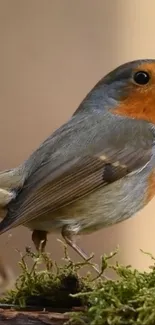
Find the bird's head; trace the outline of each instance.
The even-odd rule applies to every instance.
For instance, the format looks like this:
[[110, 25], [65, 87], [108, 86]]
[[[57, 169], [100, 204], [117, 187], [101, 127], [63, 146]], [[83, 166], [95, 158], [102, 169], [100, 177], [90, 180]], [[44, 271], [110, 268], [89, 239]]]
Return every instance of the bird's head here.
[[138, 119], [147, 121], [147, 122], [155, 124], [155, 60], [151, 59], [145, 60], [138, 60], [126, 63], [120, 66], [108, 74], [97, 83], [95, 87], [91, 90], [79, 107], [75, 113], [89, 109], [100, 111], [107, 109], [114, 114], [128, 117], [134, 119]]

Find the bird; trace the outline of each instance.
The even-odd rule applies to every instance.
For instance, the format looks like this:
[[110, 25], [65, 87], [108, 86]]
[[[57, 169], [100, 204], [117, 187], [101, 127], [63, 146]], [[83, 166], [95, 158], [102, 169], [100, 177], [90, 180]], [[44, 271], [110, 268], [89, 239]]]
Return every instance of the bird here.
[[133, 216], [150, 202], [155, 195], [155, 59], [140, 59], [125, 63], [109, 72], [101, 79], [97, 83], [88, 93], [68, 121], [56, 130], [22, 163], [18, 167], [0, 172], [0, 205], [4, 215], [0, 223], [0, 235], [13, 228], [23, 225], [32, 231], [32, 240], [37, 250], [45, 251], [48, 233], [61, 233], [66, 243], [74, 249], [82, 258], [87, 259], [88, 255], [78, 246], [74, 238], [78, 234], [88, 234], [98, 230], [121, 222]]

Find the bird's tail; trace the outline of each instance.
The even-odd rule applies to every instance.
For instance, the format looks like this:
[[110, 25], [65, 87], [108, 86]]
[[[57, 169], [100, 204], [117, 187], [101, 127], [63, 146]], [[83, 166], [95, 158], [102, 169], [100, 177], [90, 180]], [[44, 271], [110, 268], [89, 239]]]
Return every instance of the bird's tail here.
[[[22, 169], [20, 166], [17, 168], [12, 169], [8, 170], [5, 170], [0, 172], [0, 211], [1, 209], [1, 208], [7, 206], [7, 205], [10, 201], [16, 197], [16, 190], [17, 190], [22, 187], [24, 182], [24, 178], [23, 176], [24, 174]], [[1, 214], [1, 210], [0, 213], [0, 218], [2, 218]]]
[[18, 188], [23, 186], [24, 180], [24, 175], [23, 170], [21, 166], [18, 167], [13, 169], [5, 170], [0, 172], [0, 188], [9, 190]]
[[[16, 189], [18, 189], [22, 187], [24, 182], [22, 169], [20, 167], [15, 169], [5, 170], [0, 172], [0, 219], [4, 219], [7, 213], [7, 206], [10, 201], [16, 197]], [[5, 265], [0, 256], [0, 295], [4, 292], [11, 287], [14, 282], [14, 276], [12, 270], [6, 265]]]

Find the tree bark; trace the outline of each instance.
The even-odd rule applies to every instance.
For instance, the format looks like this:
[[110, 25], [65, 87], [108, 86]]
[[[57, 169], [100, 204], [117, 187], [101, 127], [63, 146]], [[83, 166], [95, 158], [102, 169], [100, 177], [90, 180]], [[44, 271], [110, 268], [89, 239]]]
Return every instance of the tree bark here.
[[0, 325], [62, 325], [70, 318], [64, 313], [44, 312], [33, 312], [19, 311], [4, 309], [0, 309]]

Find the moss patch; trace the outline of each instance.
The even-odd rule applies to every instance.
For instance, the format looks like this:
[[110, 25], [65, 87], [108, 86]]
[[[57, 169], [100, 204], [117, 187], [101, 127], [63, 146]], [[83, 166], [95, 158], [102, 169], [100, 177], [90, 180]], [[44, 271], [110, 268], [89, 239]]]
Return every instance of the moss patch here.
[[[40, 254], [34, 253], [28, 248], [26, 248], [26, 253], [24, 254], [20, 253], [21, 259], [19, 265], [21, 269], [21, 273], [17, 279], [15, 285], [15, 289], [7, 291], [4, 296], [0, 299], [0, 303], [7, 304], [12, 304], [24, 308], [28, 306], [34, 307], [32, 306], [48, 309], [48, 307], [53, 308], [65, 309], [66, 308], [71, 308], [74, 306], [83, 306], [83, 301], [87, 298], [79, 297], [72, 297], [71, 294], [73, 294], [91, 291], [93, 287], [91, 282], [91, 278], [88, 274], [86, 277], [80, 277], [78, 271], [84, 266], [91, 264], [89, 260], [87, 262], [77, 263], [76, 264], [70, 259], [68, 255], [66, 246], [64, 246], [64, 254], [65, 266], [59, 266], [50, 258], [49, 254], [44, 253]], [[31, 268], [28, 267], [27, 262], [28, 259], [32, 259], [33, 264]], [[38, 271], [40, 264], [44, 264], [44, 271]]]
[[[21, 307], [31, 305], [46, 308], [50, 307], [63, 308], [82, 307], [85, 311], [78, 313], [74, 312], [70, 314], [70, 320], [67, 324], [86, 325], [84, 324], [95, 325], [123, 325], [127, 324], [142, 325], [155, 325], [155, 260], [153, 256], [149, 255], [152, 260], [152, 265], [149, 272], [143, 272], [133, 269], [129, 266], [122, 266], [117, 263], [114, 265], [110, 265], [110, 258], [118, 252], [111, 253], [110, 256], [103, 256], [101, 266], [101, 274], [109, 267], [113, 269], [119, 276], [119, 280], [105, 280], [99, 277], [93, 281], [90, 273], [85, 277], [79, 276], [79, 270], [89, 264], [91, 264], [91, 259], [84, 263], [74, 263], [68, 256], [66, 246], [64, 249], [65, 266], [58, 266], [50, 258], [48, 254], [35, 254], [28, 249], [25, 254], [21, 256], [20, 266], [22, 271], [16, 282], [15, 289], [8, 291], [4, 297], [0, 301], [2, 303], [21, 305]], [[26, 261], [27, 257], [33, 259], [33, 265], [31, 269], [28, 268]], [[38, 267], [40, 263], [44, 263], [45, 267], [45, 271], [39, 271]]]

